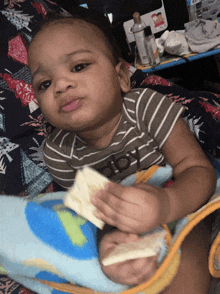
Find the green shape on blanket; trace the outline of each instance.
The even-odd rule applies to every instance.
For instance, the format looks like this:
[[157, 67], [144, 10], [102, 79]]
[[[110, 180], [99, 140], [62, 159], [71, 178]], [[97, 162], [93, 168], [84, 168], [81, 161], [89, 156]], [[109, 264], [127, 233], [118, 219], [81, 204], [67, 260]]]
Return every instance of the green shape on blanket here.
[[7, 273], [5, 269], [0, 265], [0, 274], [6, 275]]
[[[58, 218], [59, 218], [67, 234], [70, 238], [73, 244], [77, 245], [78, 246], [83, 246], [87, 241], [87, 239], [83, 233], [80, 227], [86, 223], [86, 220], [77, 215], [74, 218], [75, 220], [73, 221], [73, 217], [71, 213], [67, 213], [66, 211], [61, 211], [62, 207], [66, 207], [63, 205], [58, 205], [52, 208], [56, 211], [57, 211]], [[59, 208], [58, 209], [58, 210], [55, 209]]]
[[62, 199], [52, 199], [44, 201], [44, 197], [42, 197], [40, 203], [37, 203], [33, 201], [28, 202], [25, 211], [26, 217], [29, 227], [33, 234], [39, 238], [42, 242], [67, 255], [79, 259], [90, 259], [98, 256], [96, 245], [96, 227], [85, 219], [82, 219], [73, 211], [64, 206]]

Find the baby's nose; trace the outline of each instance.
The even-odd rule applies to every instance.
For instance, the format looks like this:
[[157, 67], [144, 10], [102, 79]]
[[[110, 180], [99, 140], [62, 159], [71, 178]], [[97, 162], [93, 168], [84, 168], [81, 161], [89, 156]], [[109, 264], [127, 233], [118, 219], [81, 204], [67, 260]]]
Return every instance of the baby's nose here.
[[77, 82], [75, 80], [64, 77], [60, 77], [62, 78], [57, 78], [57, 80], [55, 82], [55, 93], [58, 94], [65, 92], [69, 89], [72, 88], [76, 88], [77, 86]]

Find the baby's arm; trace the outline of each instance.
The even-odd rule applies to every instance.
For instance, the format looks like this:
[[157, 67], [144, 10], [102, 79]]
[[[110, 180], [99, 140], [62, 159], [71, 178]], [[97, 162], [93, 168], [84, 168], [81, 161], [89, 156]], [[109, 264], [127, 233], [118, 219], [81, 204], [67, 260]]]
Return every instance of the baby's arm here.
[[105, 222], [126, 232], [138, 234], [144, 233], [164, 224], [174, 221], [187, 215], [195, 211], [205, 204], [214, 192], [216, 184], [216, 176], [215, 171], [212, 165], [206, 157], [193, 135], [182, 119], [178, 119], [174, 127], [162, 148], [162, 152], [173, 168], [173, 172], [175, 179], [173, 186], [160, 189], [146, 184], [138, 184], [131, 187], [127, 187], [114, 183], [107, 183], [104, 189], [100, 190], [92, 199], [92, 203], [96, 206], [97, 210], [96, 216]]
[[216, 174], [213, 166], [206, 156], [191, 132], [183, 120], [179, 118], [170, 135], [162, 148], [162, 152], [173, 168], [173, 175], [175, 179], [174, 183], [172, 186], [162, 189], [164, 191], [166, 199], [167, 216], [164, 222], [168, 223], [183, 217], [197, 210], [208, 201], [215, 190], [216, 186]]

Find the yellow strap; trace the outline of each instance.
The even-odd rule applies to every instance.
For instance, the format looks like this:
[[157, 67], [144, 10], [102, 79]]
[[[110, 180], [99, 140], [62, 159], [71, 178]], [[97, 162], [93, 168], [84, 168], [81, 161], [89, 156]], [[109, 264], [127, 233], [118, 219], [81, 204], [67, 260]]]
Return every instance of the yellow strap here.
[[189, 223], [185, 226], [177, 237], [175, 241], [170, 248], [169, 247], [168, 253], [165, 259], [159, 268], [155, 273], [154, 276], [145, 283], [131, 289], [121, 292], [121, 294], [132, 294], [140, 292], [142, 292], [158, 279], [159, 279], [168, 266], [170, 266], [171, 262], [185, 238], [192, 229], [202, 220], [207, 216], [214, 212], [216, 210], [220, 208], [220, 194], [218, 194], [219, 198], [219, 200], [218, 201], [206, 204], [205, 206], [194, 213], [188, 216], [189, 219]]
[[152, 166], [141, 174], [136, 180], [135, 182], [136, 184], [139, 183], [146, 183], [153, 175], [159, 168], [159, 166], [155, 165]]
[[93, 294], [95, 293], [100, 294], [104, 294], [102, 293], [93, 291], [93, 290], [83, 287], [75, 286], [74, 284], [68, 283], [58, 283], [44, 280], [34, 279], [56, 290], [73, 294]]
[[217, 254], [217, 258], [220, 257], [220, 251], [219, 253], [220, 247], [219, 249], [220, 241], [220, 234], [219, 232], [213, 243], [210, 250], [209, 257], [209, 268], [210, 274], [214, 277], [219, 278], [220, 276], [220, 271], [215, 269], [215, 259]]
[[[164, 288], [168, 286], [176, 274], [179, 266], [181, 257], [179, 253], [179, 252], [175, 254], [170, 264], [164, 271], [162, 275], [148, 287], [146, 289], [142, 290], [141, 293], [148, 294], [157, 294], [161, 292]], [[135, 292], [136, 294], [140, 292]]]

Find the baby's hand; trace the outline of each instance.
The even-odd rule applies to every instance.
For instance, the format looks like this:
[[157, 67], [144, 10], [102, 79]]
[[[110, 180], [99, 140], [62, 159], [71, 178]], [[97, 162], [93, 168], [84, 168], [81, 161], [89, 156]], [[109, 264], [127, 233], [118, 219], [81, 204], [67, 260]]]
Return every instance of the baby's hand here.
[[159, 226], [161, 226], [166, 222], [169, 212], [169, 200], [164, 189], [157, 188], [146, 184], [139, 184], [132, 187], [127, 187], [114, 183], [110, 182], [105, 185], [105, 188], [100, 190], [92, 197], [91, 202], [98, 209], [94, 215], [106, 223], [117, 228], [122, 231], [130, 233], [139, 234], [145, 233]]
[[158, 267], [157, 260], [158, 256], [154, 256], [145, 258], [141, 258], [132, 260], [128, 260], [124, 262], [113, 264], [114, 265], [104, 266], [101, 261], [110, 254], [115, 248], [117, 246], [123, 243], [135, 242], [144, 237], [142, 237], [135, 234], [131, 234], [123, 232], [117, 230], [105, 235], [100, 243], [99, 250], [99, 257], [101, 264], [102, 269], [108, 278], [117, 283], [129, 285], [137, 285], [147, 281], [154, 274]]

